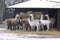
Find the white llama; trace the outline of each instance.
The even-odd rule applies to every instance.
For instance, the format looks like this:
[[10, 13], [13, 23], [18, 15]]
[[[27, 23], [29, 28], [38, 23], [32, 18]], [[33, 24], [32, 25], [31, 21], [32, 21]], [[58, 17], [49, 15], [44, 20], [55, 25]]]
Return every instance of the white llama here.
[[37, 28], [37, 32], [38, 32], [40, 27], [40, 23], [38, 21], [34, 20], [33, 14], [30, 14], [31, 20], [29, 17], [28, 20], [29, 23], [32, 29], [33, 28], [36, 26]]
[[41, 15], [41, 19], [40, 19], [42, 27], [43, 31], [44, 29], [44, 25], [48, 26], [47, 27], [47, 32], [49, 29], [50, 22], [48, 14], [44, 15], [46, 16], [48, 20], [43, 20], [43, 15]]

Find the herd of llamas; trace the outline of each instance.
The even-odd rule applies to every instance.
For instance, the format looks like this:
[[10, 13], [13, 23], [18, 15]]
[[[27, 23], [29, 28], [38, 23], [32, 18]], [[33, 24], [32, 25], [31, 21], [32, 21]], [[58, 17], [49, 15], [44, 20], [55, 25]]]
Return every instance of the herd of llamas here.
[[[34, 13], [29, 12], [29, 14], [27, 18], [26, 19], [22, 18], [24, 19], [20, 19], [20, 15], [18, 14], [16, 14], [15, 18], [10, 18], [5, 20], [5, 24], [7, 25], [7, 29], [10, 30], [21, 30], [28, 31], [26, 30], [33, 31], [37, 31], [37, 32], [41, 30], [42, 29], [43, 31], [45, 26], [46, 27], [46, 31], [49, 31], [50, 27], [51, 24], [53, 28], [54, 22], [54, 18], [50, 18], [49, 15], [50, 14], [43, 14], [43, 12], [38, 13], [40, 14], [36, 13], [38, 14], [33, 14]], [[38, 19], [36, 19], [34, 18], [38, 16], [36, 15], [39, 15], [38, 17], [40, 18]], [[44, 20], [44, 18], [45, 18], [45, 19]], [[34, 16], [34, 15], [35, 15], [35, 16]]]

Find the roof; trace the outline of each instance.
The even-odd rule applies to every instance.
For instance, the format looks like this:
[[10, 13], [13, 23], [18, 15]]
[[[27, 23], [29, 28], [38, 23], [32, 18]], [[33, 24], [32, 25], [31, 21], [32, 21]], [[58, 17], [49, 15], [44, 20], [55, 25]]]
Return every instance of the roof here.
[[40, 1], [42, 0], [32, 0], [30, 1], [29, 1], [21, 3], [14, 5], [7, 7], [10, 8], [59, 8], [60, 6], [59, 7], [56, 5], [60, 5], [58, 3], [52, 2], [45, 0]]

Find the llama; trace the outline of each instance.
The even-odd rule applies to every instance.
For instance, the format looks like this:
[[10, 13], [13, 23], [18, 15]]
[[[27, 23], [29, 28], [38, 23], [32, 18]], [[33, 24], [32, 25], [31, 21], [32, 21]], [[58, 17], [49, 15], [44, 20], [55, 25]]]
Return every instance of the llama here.
[[29, 25], [28, 21], [23, 19], [22, 21], [22, 25], [23, 31], [31, 31], [30, 25]]
[[20, 25], [20, 19], [19, 15], [16, 15], [15, 18], [6, 19], [5, 22], [7, 25], [9, 30], [10, 29], [11, 30], [16, 29], [16, 25], [18, 29], [19, 28], [18, 25]]
[[34, 20], [33, 15], [34, 14], [30, 14], [30, 18], [28, 18], [28, 21], [32, 29], [36, 26], [37, 30], [38, 33], [40, 27], [40, 23], [38, 21]]
[[53, 27], [55, 22], [55, 18], [50, 18], [51, 24], [52, 29]]
[[47, 27], [47, 32], [49, 29], [50, 22], [48, 14], [44, 15], [46, 16], [48, 20], [43, 20], [43, 15], [41, 15], [41, 19], [40, 20], [42, 27], [43, 31], [44, 29], [44, 25], [48, 26]]

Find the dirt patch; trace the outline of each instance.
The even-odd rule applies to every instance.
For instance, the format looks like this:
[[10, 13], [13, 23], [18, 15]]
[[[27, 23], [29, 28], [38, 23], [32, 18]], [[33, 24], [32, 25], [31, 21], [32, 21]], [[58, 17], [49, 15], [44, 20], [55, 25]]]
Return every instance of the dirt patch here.
[[33, 34], [44, 35], [51, 35], [60, 36], [60, 32], [58, 31], [42, 31], [38, 32], [32, 31], [25, 31], [17, 30], [13, 31], [7, 30], [0, 30], [0, 32], [8, 33], [19, 34]]

